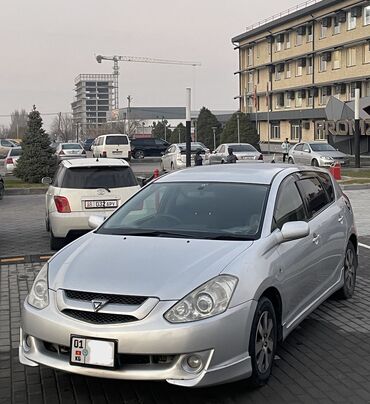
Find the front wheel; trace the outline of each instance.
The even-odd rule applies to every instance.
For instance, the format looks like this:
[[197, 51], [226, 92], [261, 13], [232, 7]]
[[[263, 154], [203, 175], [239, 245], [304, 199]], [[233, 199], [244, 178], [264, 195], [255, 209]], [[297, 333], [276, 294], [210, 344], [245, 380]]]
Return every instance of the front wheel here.
[[0, 200], [2, 200], [4, 196], [5, 190], [4, 186], [1, 182], [0, 185]]
[[253, 372], [250, 381], [256, 387], [266, 384], [270, 376], [276, 350], [277, 342], [277, 324], [275, 310], [271, 301], [266, 297], [262, 297], [259, 301], [257, 306], [252, 325], [249, 346], [249, 352], [251, 359]]
[[341, 289], [337, 293], [337, 297], [340, 299], [348, 299], [353, 296], [356, 284], [356, 276], [358, 263], [357, 254], [354, 246], [352, 242], [349, 242], [346, 249], [344, 263], [344, 274], [343, 272], [344, 280], [344, 284]]
[[140, 150], [136, 151], [134, 155], [135, 159], [144, 159], [145, 156], [144, 151]]
[[290, 164], [294, 164], [294, 161], [292, 157], [289, 157], [288, 162]]

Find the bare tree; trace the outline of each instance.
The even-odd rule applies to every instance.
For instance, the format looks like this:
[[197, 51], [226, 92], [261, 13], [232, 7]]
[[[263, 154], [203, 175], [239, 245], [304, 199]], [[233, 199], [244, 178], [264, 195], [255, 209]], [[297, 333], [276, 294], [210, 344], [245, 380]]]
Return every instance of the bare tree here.
[[11, 119], [8, 136], [13, 138], [17, 138], [22, 139], [26, 131], [27, 127], [28, 114], [27, 113], [23, 108], [21, 111], [15, 110], [11, 115]]
[[73, 119], [71, 114], [63, 114], [59, 113], [53, 120], [50, 127], [50, 134], [64, 142], [68, 142], [68, 140], [74, 139], [75, 135]]
[[1, 125], [0, 128], [0, 138], [7, 138], [9, 135], [9, 127], [5, 126], [6, 125]]

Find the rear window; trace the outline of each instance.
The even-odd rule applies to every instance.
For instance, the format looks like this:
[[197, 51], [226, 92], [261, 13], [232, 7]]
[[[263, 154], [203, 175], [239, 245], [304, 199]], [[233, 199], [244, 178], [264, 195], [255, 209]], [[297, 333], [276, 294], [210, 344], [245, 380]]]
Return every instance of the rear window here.
[[79, 144], [75, 144], [72, 143], [68, 144], [64, 144], [62, 145], [62, 149], [70, 150], [73, 149], [82, 149], [82, 146]]
[[[205, 154], [205, 151], [201, 146], [197, 145], [196, 146], [192, 145], [191, 148], [191, 153], [196, 153], [199, 149], [201, 152], [201, 154]], [[181, 154], [186, 154], [186, 146], [179, 146]]]
[[62, 183], [63, 188], [83, 189], [110, 188], [116, 188], [136, 186], [137, 182], [135, 177], [130, 167], [78, 167], [74, 168], [70, 168], [65, 171]]
[[125, 136], [107, 136], [106, 139], [106, 145], [127, 145], [128, 143], [128, 138]]
[[301, 192], [302, 197], [305, 201], [307, 206], [309, 219], [322, 209], [329, 203], [327, 195], [323, 187], [318, 178], [308, 178], [306, 179], [302, 179], [297, 182], [298, 187]]
[[230, 145], [230, 149], [231, 147], [233, 150], [233, 152], [256, 152], [256, 150], [253, 146], [249, 145]]
[[10, 150], [10, 156], [20, 156], [22, 153], [22, 149], [18, 149], [14, 148]]

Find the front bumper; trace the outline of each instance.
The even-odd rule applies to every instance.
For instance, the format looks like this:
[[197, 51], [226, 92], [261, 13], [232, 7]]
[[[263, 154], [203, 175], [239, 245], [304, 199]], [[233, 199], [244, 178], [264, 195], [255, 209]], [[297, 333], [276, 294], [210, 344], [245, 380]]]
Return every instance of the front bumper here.
[[[249, 335], [254, 312], [256, 307], [256, 301], [251, 301], [230, 309], [221, 315], [203, 321], [181, 324], [170, 324], [162, 316], [173, 305], [174, 301], [162, 301], [157, 304], [149, 315], [142, 320], [118, 325], [96, 325], [77, 320], [63, 314], [56, 308], [56, 293], [50, 290], [50, 305], [42, 310], [35, 309], [25, 301], [22, 312], [22, 324], [20, 334], [19, 358], [21, 363], [31, 366], [45, 365], [65, 371], [82, 375], [115, 379], [138, 380], [165, 380], [170, 383], [187, 387], [213, 385], [237, 380], [249, 377], [252, 372], [251, 360], [248, 353]], [[69, 353], [53, 352], [47, 349], [49, 343], [64, 347], [69, 347], [71, 335], [117, 340], [117, 354], [123, 358], [147, 355], [173, 356], [169, 363], [156, 363], [152, 362], [144, 364], [121, 361], [116, 369], [108, 369], [90, 368], [70, 365]], [[189, 371], [183, 363], [189, 355], [195, 353], [201, 357], [204, 365], [198, 372]], [[26, 344], [27, 336], [29, 345]]]

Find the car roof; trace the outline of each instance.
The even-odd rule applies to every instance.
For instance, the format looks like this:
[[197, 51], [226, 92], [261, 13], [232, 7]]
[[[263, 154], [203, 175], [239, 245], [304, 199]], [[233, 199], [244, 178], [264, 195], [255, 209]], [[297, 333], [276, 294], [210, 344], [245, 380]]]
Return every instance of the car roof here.
[[287, 175], [290, 173], [297, 172], [299, 168], [294, 166], [265, 163], [253, 164], [255, 163], [241, 164], [223, 164], [190, 168], [174, 172], [159, 178], [156, 182], [228, 182], [241, 183], [270, 184], [276, 175], [283, 171], [287, 171]]
[[129, 167], [129, 165], [125, 160], [115, 159], [103, 158], [99, 159], [93, 158], [76, 158], [74, 159], [70, 159], [62, 160], [61, 164], [65, 166], [66, 168], [85, 167], [91, 167], [112, 166], [122, 166]]
[[61, 143], [57, 144], [59, 145], [80, 145], [80, 143], [78, 142], [63, 142]]
[[113, 133], [108, 133], [110, 134], [106, 134], [98, 136], [98, 137], [111, 136], [121, 136], [128, 137], [128, 135], [127, 134]]

